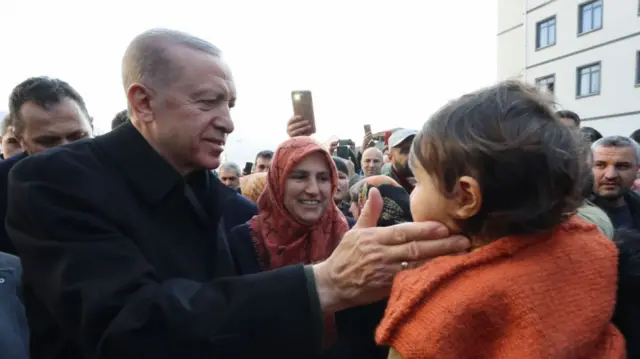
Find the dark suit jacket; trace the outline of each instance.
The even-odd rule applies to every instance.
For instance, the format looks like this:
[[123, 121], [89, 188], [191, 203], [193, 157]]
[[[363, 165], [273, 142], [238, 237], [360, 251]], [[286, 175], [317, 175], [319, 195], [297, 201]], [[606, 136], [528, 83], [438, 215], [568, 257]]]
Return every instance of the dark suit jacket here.
[[112, 358], [116, 359], [141, 358], [253, 358], [257, 357], [302, 358], [313, 356], [320, 346], [322, 325], [318, 299], [310, 268], [295, 266], [249, 276], [233, 277], [233, 267], [223, 229], [249, 219], [235, 217], [252, 211], [238, 210], [237, 205], [246, 202], [204, 170], [185, 179], [157, 154], [130, 123], [94, 140], [83, 140], [30, 157], [20, 162], [10, 173], [7, 229], [22, 258], [25, 302], [31, 333], [32, 359]]
[[26, 151], [22, 153], [17, 154], [3, 161], [0, 161], [0, 218], [3, 224], [0, 229], [0, 252], [3, 252], [15, 255], [16, 254], [16, 250], [7, 234], [4, 223], [5, 222], [7, 206], [8, 184], [9, 172], [18, 162], [27, 157]]
[[[389, 351], [388, 347], [377, 346], [374, 339], [375, 329], [383, 317], [387, 302], [386, 300], [337, 312], [335, 316], [338, 335], [338, 340], [329, 350], [325, 351], [319, 359], [386, 359]], [[247, 223], [234, 228], [229, 235], [229, 242], [237, 273], [241, 275], [247, 275], [261, 272], [262, 268], [257, 257], [251, 230]], [[346, 217], [350, 228], [354, 226], [356, 222], [352, 217]]]

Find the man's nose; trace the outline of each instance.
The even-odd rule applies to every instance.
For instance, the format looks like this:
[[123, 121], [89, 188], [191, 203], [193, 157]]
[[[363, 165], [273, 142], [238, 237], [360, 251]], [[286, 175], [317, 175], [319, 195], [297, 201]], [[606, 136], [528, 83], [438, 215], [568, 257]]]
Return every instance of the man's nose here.
[[227, 105], [223, 110], [222, 108], [221, 113], [217, 114], [216, 118], [214, 120], [214, 126], [228, 135], [234, 131], [235, 127], [230, 115], [230, 110]]
[[610, 179], [614, 179], [618, 177], [618, 173], [615, 167], [611, 166], [609, 167], [607, 167], [604, 174], [605, 178]]

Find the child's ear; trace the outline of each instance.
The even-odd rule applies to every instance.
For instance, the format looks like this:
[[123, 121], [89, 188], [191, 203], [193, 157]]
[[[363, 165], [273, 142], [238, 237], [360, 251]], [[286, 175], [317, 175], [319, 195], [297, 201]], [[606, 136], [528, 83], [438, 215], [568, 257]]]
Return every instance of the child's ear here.
[[468, 176], [464, 176], [459, 178], [455, 188], [454, 199], [457, 205], [452, 214], [455, 219], [467, 219], [477, 214], [480, 210], [482, 203], [482, 195], [479, 183], [472, 177]]

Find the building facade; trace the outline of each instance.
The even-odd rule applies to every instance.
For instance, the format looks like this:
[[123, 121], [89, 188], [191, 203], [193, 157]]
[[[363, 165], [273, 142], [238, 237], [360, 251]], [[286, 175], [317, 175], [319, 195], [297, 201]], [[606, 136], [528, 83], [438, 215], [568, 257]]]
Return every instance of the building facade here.
[[559, 108], [577, 112], [583, 120], [582, 126], [593, 127], [606, 136], [615, 134], [627, 136], [640, 127], [640, 0], [498, 0], [498, 80], [518, 79], [535, 84], [540, 88], [554, 93]]

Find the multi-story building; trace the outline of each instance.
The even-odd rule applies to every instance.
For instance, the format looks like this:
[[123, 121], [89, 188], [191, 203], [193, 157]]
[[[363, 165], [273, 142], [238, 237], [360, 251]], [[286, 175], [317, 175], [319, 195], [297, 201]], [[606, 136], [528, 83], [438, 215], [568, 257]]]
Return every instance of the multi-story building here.
[[578, 113], [583, 121], [582, 126], [593, 127], [606, 136], [616, 134], [627, 136], [640, 127], [640, 0], [498, 0], [499, 17], [498, 44], [498, 80], [514, 78], [534, 83], [539, 87], [554, 93], [559, 109], [567, 109]]

